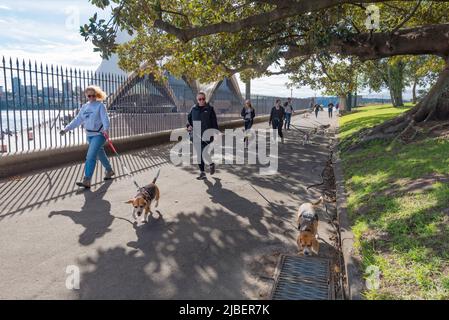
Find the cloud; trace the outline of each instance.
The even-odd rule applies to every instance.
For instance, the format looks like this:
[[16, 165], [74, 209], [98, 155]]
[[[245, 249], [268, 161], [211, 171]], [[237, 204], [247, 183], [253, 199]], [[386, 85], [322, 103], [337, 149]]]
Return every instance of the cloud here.
[[[289, 97], [292, 95], [293, 97], [300, 98], [312, 97], [316, 94], [320, 95], [320, 93], [315, 92], [309, 87], [293, 88], [293, 90], [287, 88], [286, 84], [289, 82], [288, 75], [275, 75], [277, 76], [263, 77], [251, 80], [251, 93], [257, 95], [273, 96], [284, 97]], [[241, 81], [239, 76], [237, 74], [240, 90], [244, 96], [245, 90], [245, 84]]]
[[45, 63], [61, 64], [65, 66], [94, 69], [100, 64], [101, 59], [98, 53], [94, 53], [92, 43], [86, 41], [79, 35], [77, 30], [72, 30], [65, 25], [63, 17], [59, 19], [42, 19], [42, 17], [35, 19], [31, 19], [19, 14], [0, 19], [0, 29], [9, 31], [0, 35], [0, 51], [5, 57], [9, 57], [34, 60]]
[[[108, 10], [102, 11], [85, 0], [42, 0], [38, 1], [32, 0], [2, 0], [0, 7], [2, 14], [0, 21], [0, 30], [8, 30], [0, 35], [0, 51], [9, 61], [9, 57], [65, 66], [91, 70], [95, 70], [101, 64], [101, 59], [98, 53], [93, 52], [93, 46], [91, 42], [85, 42], [78, 32], [78, 24], [84, 24], [94, 12], [98, 12], [100, 17], [104, 17], [110, 14]], [[251, 90], [253, 94], [283, 97], [304, 97], [319, 96], [323, 93], [313, 91], [309, 87], [293, 88], [293, 91], [285, 86], [288, 81], [288, 75], [279, 75], [251, 80]], [[359, 93], [365, 96], [372, 96], [389, 98], [389, 92], [385, 90], [380, 93], [371, 93], [366, 91]], [[238, 77], [239, 85], [242, 93], [245, 93], [245, 86]], [[405, 99], [412, 96], [408, 87], [404, 94]], [[279, 66], [272, 66], [270, 70], [279, 72]]]

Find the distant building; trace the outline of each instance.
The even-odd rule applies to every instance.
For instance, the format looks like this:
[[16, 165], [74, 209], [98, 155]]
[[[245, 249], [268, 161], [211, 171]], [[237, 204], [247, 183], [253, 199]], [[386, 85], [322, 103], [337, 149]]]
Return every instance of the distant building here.
[[[237, 79], [233, 77], [219, 81], [203, 84], [196, 80], [192, 81], [187, 81], [179, 79], [167, 74], [168, 81], [160, 83], [156, 82], [152, 75], [147, 75], [141, 76], [135, 72], [127, 73], [118, 66], [118, 56], [114, 53], [109, 60], [103, 60], [95, 72], [100, 73], [113, 74], [128, 77], [126, 83], [118, 88], [114, 88], [112, 92], [108, 92], [111, 96], [109, 103], [110, 108], [125, 112], [128, 109], [132, 108], [137, 111], [146, 112], [188, 112], [196, 100], [196, 92], [203, 91], [206, 93], [208, 101], [217, 107], [218, 112], [224, 113], [232, 110], [239, 113], [242, 103], [242, 97]], [[121, 44], [133, 39], [125, 32], [118, 32], [117, 37], [117, 43]], [[107, 91], [108, 88], [102, 88]]]
[[27, 85], [26, 88], [27, 94], [30, 95], [31, 95], [31, 92], [34, 96], [35, 95], [37, 91], [37, 87], [34, 85]]
[[17, 77], [14, 77], [12, 80], [12, 89], [15, 94], [18, 95], [19, 92], [23, 91], [23, 86], [21, 84], [21, 79]]

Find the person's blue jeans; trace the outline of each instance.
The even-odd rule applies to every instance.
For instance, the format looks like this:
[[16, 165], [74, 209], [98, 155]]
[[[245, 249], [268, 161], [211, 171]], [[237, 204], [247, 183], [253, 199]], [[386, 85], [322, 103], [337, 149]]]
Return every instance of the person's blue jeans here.
[[104, 149], [104, 144], [106, 140], [103, 135], [97, 135], [95, 136], [88, 136], [87, 138], [89, 145], [88, 151], [86, 156], [85, 169], [85, 177], [89, 179], [93, 176], [93, 173], [95, 169], [97, 157], [99, 159], [106, 171], [111, 171], [112, 169], [111, 165], [108, 159]]
[[284, 128], [286, 129], [290, 129], [290, 125], [291, 119], [292, 114], [290, 113], [285, 113], [285, 117]]

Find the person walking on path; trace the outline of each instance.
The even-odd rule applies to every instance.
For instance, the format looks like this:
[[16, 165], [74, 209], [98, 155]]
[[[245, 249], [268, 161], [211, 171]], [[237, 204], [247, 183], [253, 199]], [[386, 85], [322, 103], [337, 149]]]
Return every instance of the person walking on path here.
[[322, 111], [322, 107], [318, 104], [315, 104], [314, 108], [313, 109], [315, 113], [316, 119], [318, 116], [318, 114], [321, 108]]
[[278, 130], [278, 134], [281, 138], [282, 143], [284, 143], [283, 133], [282, 131], [283, 123], [285, 116], [285, 111], [283, 107], [282, 108], [280, 99], [277, 99], [276, 102], [275, 106], [272, 108], [269, 121], [269, 125], [272, 125], [272, 128]]
[[333, 103], [329, 103], [328, 106], [328, 114], [329, 118], [332, 118], [333, 114], [333, 107], [334, 107]]
[[[218, 124], [216, 114], [213, 107], [206, 100], [206, 94], [203, 92], [199, 92], [197, 95], [197, 103], [193, 106], [188, 115], [187, 129], [191, 134], [191, 138], [195, 135], [200, 134], [200, 138], [202, 138], [204, 132], [208, 129], [218, 129]], [[197, 154], [200, 158], [199, 168], [200, 170], [200, 174], [197, 178], [198, 180], [202, 180], [206, 179], [205, 169], [205, 165], [203, 157], [203, 151], [207, 145], [214, 141], [213, 136], [207, 141], [201, 140], [200, 148], [196, 149]], [[194, 133], [193, 129], [194, 121], [201, 121], [201, 133], [195, 132]], [[211, 175], [215, 174], [215, 164], [211, 163], [209, 166]]]
[[115, 175], [104, 149], [104, 145], [106, 141], [105, 134], [108, 135], [108, 131], [110, 126], [110, 122], [106, 108], [102, 101], [106, 99], [106, 94], [98, 86], [88, 86], [84, 92], [87, 98], [88, 102], [83, 105], [77, 115], [64, 129], [59, 132], [63, 135], [83, 124], [86, 131], [87, 140], [89, 144], [85, 162], [84, 175], [82, 182], [77, 182], [76, 184], [87, 189], [91, 187], [91, 180], [95, 169], [97, 157], [99, 159], [106, 171], [104, 180], [110, 180]]
[[293, 113], [293, 109], [292, 105], [291, 98], [288, 98], [287, 102], [284, 103], [285, 114], [285, 118], [284, 129], [290, 130], [290, 126], [291, 118]]
[[245, 137], [244, 139], [245, 143], [247, 141], [246, 132], [247, 130], [251, 129], [251, 128], [253, 124], [253, 120], [255, 116], [255, 110], [252, 106], [251, 102], [249, 99], [245, 101], [245, 106], [242, 108], [241, 115], [244, 120], [245, 133]]
[[245, 102], [245, 106], [242, 108], [241, 115], [243, 118], [245, 122], [244, 124], [245, 128], [245, 131], [250, 129], [251, 128], [253, 124], [253, 120], [255, 116], [255, 110], [250, 100], [246, 100]]

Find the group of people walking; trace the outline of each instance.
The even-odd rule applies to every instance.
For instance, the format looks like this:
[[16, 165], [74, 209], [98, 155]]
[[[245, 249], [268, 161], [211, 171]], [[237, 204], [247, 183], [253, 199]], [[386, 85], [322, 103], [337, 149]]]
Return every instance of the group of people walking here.
[[[282, 143], [284, 142], [282, 129], [290, 130], [291, 117], [294, 111], [291, 98], [288, 98], [286, 102], [282, 105], [280, 99], [276, 99], [275, 105], [272, 108], [270, 113], [269, 124], [273, 129], [278, 131], [278, 134], [281, 139]], [[250, 129], [253, 123], [253, 120], [255, 116], [255, 109], [253, 108], [250, 100], [246, 100], [245, 105], [241, 111], [241, 115], [245, 122], [245, 131]]]
[[[339, 103], [338, 103], [334, 106], [335, 105], [331, 102], [330, 102], [327, 107], [328, 111], [328, 117], [331, 118], [333, 117], [333, 111], [334, 107], [337, 113], [339, 112]], [[313, 110], [317, 119], [319, 111], [324, 111], [324, 107], [322, 105], [316, 104], [312, 106], [312, 112]]]
[[[80, 109], [75, 118], [60, 131], [60, 135], [64, 135], [79, 126], [83, 125], [86, 132], [87, 140], [89, 145], [86, 157], [84, 172], [84, 178], [76, 184], [87, 189], [91, 187], [91, 179], [93, 175], [96, 164], [96, 160], [99, 159], [105, 170], [104, 180], [109, 180], [115, 175], [110, 162], [105, 152], [104, 146], [110, 125], [109, 117], [105, 105], [101, 102], [106, 98], [106, 94], [98, 86], [90, 86], [85, 89], [85, 94], [87, 101]], [[188, 131], [192, 133], [193, 129], [193, 123], [198, 120], [201, 124], [201, 137], [207, 129], [218, 129], [217, 117], [214, 109], [206, 100], [206, 94], [203, 92], [199, 92], [196, 97], [197, 101], [188, 114], [186, 127]], [[290, 124], [292, 115], [294, 111], [291, 98], [290, 98], [282, 105], [280, 99], [277, 99], [275, 104], [270, 111], [269, 125], [278, 132], [283, 144], [284, 141], [282, 129], [290, 130]], [[245, 131], [251, 129], [254, 119], [256, 115], [256, 111], [250, 100], [246, 100], [244, 106], [241, 111], [241, 117], [243, 118]], [[201, 180], [206, 178], [205, 169], [205, 164], [202, 153], [206, 146], [213, 142], [213, 135], [209, 140], [205, 141], [201, 140], [201, 149], [196, 151], [200, 153], [200, 162], [198, 165], [200, 170], [200, 174], [197, 179]], [[211, 176], [215, 171], [215, 164], [211, 163], [209, 166]]]

